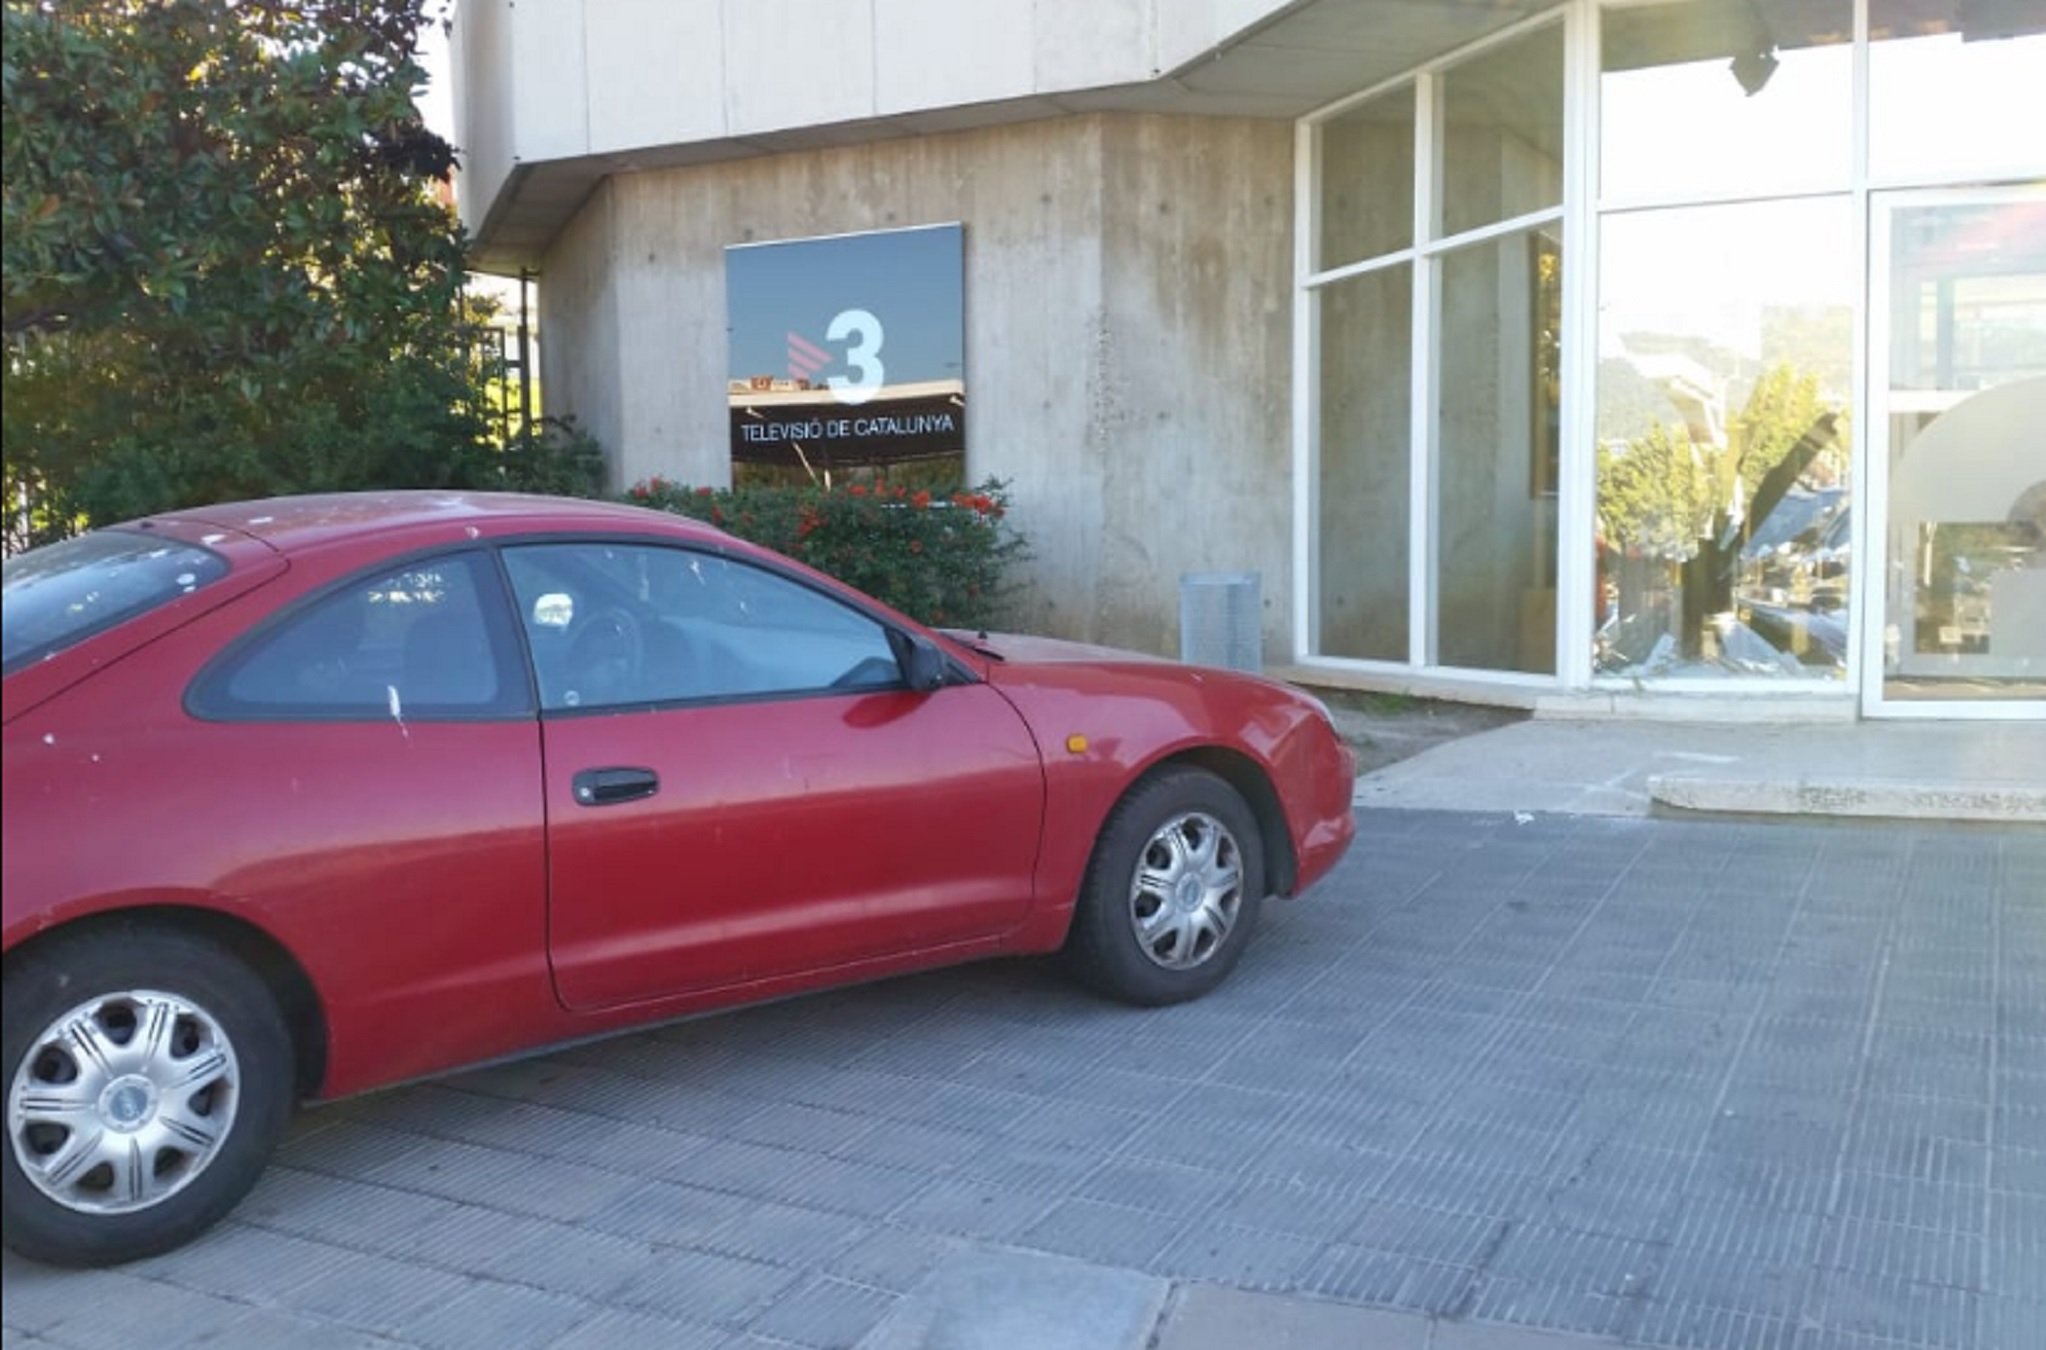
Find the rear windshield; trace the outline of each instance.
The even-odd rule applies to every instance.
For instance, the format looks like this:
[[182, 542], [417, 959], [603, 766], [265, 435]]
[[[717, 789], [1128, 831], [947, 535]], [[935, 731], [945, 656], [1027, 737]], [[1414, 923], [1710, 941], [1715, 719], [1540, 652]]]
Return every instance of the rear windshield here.
[[35, 549], [5, 560], [0, 614], [0, 664], [7, 673], [194, 591], [227, 573], [227, 561], [209, 550], [131, 531], [106, 529]]

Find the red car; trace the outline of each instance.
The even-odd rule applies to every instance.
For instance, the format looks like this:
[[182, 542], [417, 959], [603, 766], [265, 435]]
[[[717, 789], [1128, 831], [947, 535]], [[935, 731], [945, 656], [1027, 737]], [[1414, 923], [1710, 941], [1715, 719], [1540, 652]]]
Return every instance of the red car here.
[[1353, 761], [1315, 700], [1266, 680], [1045, 640], [932, 632], [819, 574], [694, 522], [626, 506], [534, 498], [397, 493], [284, 499], [195, 510], [96, 532], [8, 560], [4, 585], [4, 1229], [7, 1246], [45, 1261], [83, 1264], [122, 1261], [179, 1244], [225, 1215], [254, 1183], [295, 1105], [704, 1010], [1000, 954], [1062, 951], [1096, 989], [1141, 1005], [1186, 1000], [1218, 984], [1241, 954], [1265, 895], [1295, 895], [1329, 870], [1350, 843]]

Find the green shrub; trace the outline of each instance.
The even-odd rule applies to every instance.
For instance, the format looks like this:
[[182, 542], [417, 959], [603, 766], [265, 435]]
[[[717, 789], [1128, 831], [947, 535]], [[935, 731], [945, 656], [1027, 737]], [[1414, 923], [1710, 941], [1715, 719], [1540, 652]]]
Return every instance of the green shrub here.
[[702, 520], [816, 568], [927, 624], [980, 629], [994, 624], [1014, 583], [1010, 568], [1027, 552], [1024, 540], [1008, 525], [1005, 483], [991, 479], [972, 490], [943, 495], [888, 486], [691, 488], [655, 477], [632, 486], [625, 500]]
[[485, 453], [495, 455], [496, 486], [512, 491], [588, 498], [600, 494], [604, 463], [602, 446], [570, 417], [543, 417], [516, 433], [500, 448]]

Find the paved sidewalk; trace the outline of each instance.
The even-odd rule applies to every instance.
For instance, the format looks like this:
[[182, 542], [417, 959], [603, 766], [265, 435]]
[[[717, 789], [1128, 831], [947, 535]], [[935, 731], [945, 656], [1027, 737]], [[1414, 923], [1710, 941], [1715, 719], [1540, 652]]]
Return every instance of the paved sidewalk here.
[[1353, 856], [1310, 900], [1274, 906], [1235, 978], [1200, 1003], [1143, 1013], [1091, 1000], [1036, 963], [983, 965], [741, 1012], [362, 1099], [308, 1115], [255, 1195], [215, 1234], [179, 1252], [108, 1273], [58, 1272], [5, 1261], [6, 1345], [615, 1350], [1140, 1350], [1545, 1350], [1621, 1344], [1718, 1350], [2010, 1350], [2046, 1344], [2046, 832], [2027, 829], [1382, 812], [1365, 812]]
[[2046, 723], [1934, 722], [1852, 722], [1817, 724], [1694, 724], [1628, 720], [1592, 721], [1535, 718], [1440, 745], [1360, 779], [1355, 800], [1363, 807], [1646, 815], [1660, 808], [1743, 814], [1822, 815], [2046, 823]]

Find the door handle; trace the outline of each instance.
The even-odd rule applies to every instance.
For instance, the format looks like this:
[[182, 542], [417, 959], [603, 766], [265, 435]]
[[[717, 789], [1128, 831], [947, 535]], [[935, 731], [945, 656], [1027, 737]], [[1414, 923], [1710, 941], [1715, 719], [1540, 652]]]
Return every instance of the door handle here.
[[581, 806], [601, 806], [621, 803], [653, 796], [659, 789], [658, 775], [651, 769], [631, 767], [613, 767], [585, 770], [576, 774], [571, 782], [575, 801]]

